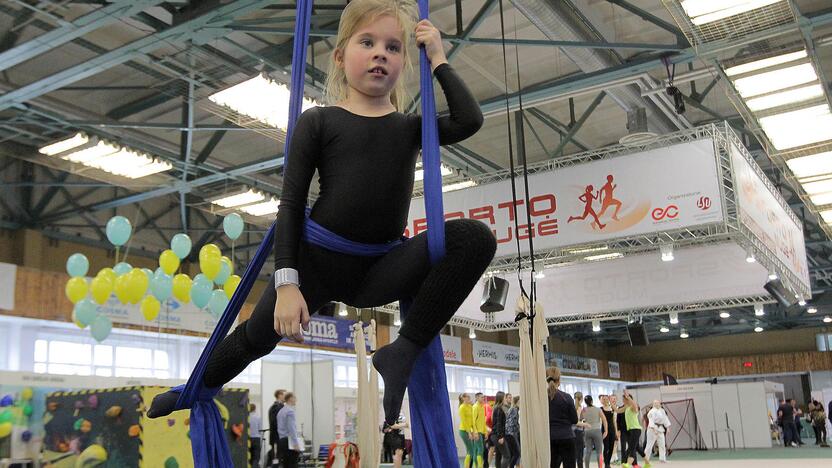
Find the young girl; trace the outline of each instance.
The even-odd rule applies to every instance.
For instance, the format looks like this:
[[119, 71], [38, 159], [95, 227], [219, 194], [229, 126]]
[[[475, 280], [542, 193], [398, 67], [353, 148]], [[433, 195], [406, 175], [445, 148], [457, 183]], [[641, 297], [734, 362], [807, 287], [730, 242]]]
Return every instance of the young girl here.
[[[496, 239], [486, 224], [466, 219], [445, 222], [446, 256], [433, 266], [428, 259], [426, 232], [421, 233], [379, 256], [358, 256], [339, 253], [305, 239], [304, 226], [312, 221], [345, 239], [362, 244], [387, 245], [399, 241], [407, 222], [421, 137], [421, 116], [401, 113], [406, 103], [403, 73], [410, 63], [409, 39], [414, 33], [416, 42], [425, 48], [431, 66], [448, 102], [450, 116], [438, 118], [439, 142], [446, 145], [468, 139], [482, 126], [483, 118], [477, 102], [447, 61], [438, 30], [426, 19], [415, 24], [417, 12], [414, 0], [352, 0], [343, 11], [325, 89], [332, 106], [311, 108], [300, 116], [293, 132], [283, 179], [283, 190], [276, 222], [274, 287], [266, 288], [249, 320], [239, 325], [211, 354], [204, 378], [206, 387], [218, 387], [230, 381], [253, 361], [271, 352], [283, 337], [302, 342], [301, 328], [307, 328], [311, 314], [333, 300], [364, 308], [384, 305], [405, 297], [414, 299], [396, 340], [375, 352], [372, 362], [384, 380], [385, 424], [393, 426], [399, 414], [406, 385], [416, 358], [446, 324], [476, 284], [496, 252]], [[179, 395], [169, 392], [154, 399], [148, 416], [159, 417], [171, 412]], [[320, 193], [305, 220], [306, 202], [314, 171], [319, 173]]]
[[475, 436], [478, 439], [478, 435], [475, 435], [473, 412], [470, 395], [464, 393], [459, 396], [459, 403], [458, 412], [460, 420], [459, 431], [459, 435], [466, 449], [466, 456], [463, 464], [464, 468], [475, 468], [472, 464], [476, 462], [476, 453], [474, 445]]

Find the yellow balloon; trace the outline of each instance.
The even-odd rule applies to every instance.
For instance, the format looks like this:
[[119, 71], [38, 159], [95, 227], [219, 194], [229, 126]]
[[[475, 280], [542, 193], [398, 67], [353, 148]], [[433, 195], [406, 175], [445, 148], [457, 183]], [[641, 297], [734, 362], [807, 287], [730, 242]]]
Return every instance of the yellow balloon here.
[[25, 387], [21, 392], [21, 398], [25, 401], [32, 399], [33, 395], [33, 389], [29, 387]]
[[83, 324], [77, 320], [76, 315], [74, 309], [71, 316], [71, 318], [74, 323], [79, 329], [83, 329], [87, 326]]
[[213, 280], [215, 279], [221, 270], [222, 262], [219, 257], [210, 257], [200, 261], [200, 267], [202, 272], [208, 279]]
[[175, 298], [181, 302], [185, 303], [190, 302], [190, 291], [192, 284], [191, 278], [186, 275], [180, 273], [173, 277], [172, 293]]
[[163, 270], [166, 274], [171, 275], [179, 268], [180, 263], [180, 259], [176, 255], [171, 249], [166, 249], [168, 250], [163, 251], [159, 258], [159, 264]]
[[229, 268], [230, 274], [234, 275], [234, 266], [232, 261], [226, 256], [221, 256], [221, 261], [226, 264]]
[[159, 314], [161, 305], [159, 301], [153, 295], [148, 295], [143, 298], [141, 302], [141, 311], [143, 315], [146, 320], [151, 321], [155, 319]]
[[92, 280], [90, 289], [93, 300], [99, 304], [104, 304], [110, 296], [114, 288], [113, 280], [110, 280], [108, 276], [103, 276], [99, 275]]
[[128, 278], [128, 287], [130, 295], [130, 302], [134, 304], [138, 303], [146, 293], [149, 285], [149, 280], [146, 274], [140, 268], [134, 268], [127, 274]]
[[214, 244], [207, 244], [200, 249], [199, 256], [200, 264], [204, 259], [213, 258], [217, 258], [217, 259], [221, 258], [221, 252], [219, 248]]
[[116, 278], [114, 285], [114, 290], [115, 294], [121, 303], [125, 304], [129, 304], [131, 298], [129, 286], [129, 275], [124, 274]]
[[112, 283], [114, 283], [117, 276], [118, 276], [112, 268], [106, 267], [108, 268], [104, 268], [97, 273], [97, 277], [104, 277], [108, 279]]
[[231, 298], [234, 292], [237, 288], [241, 280], [241, 277], [237, 275], [231, 275], [226, 281], [223, 287], [223, 289], [229, 299]]
[[67, 283], [65, 290], [67, 296], [73, 304], [86, 297], [88, 290], [88, 285], [85, 278], [81, 277], [72, 277]]
[[10, 422], [3, 422], [5, 423], [0, 423], [0, 439], [8, 437], [11, 434], [12, 430], [12, 423]]

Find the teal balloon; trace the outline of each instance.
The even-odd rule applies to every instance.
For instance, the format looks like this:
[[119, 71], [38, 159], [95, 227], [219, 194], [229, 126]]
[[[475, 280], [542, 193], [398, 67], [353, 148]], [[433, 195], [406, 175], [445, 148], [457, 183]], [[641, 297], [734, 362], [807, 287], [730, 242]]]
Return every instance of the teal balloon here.
[[97, 306], [90, 298], [84, 298], [76, 303], [74, 307], [75, 317], [78, 322], [85, 326], [89, 325], [94, 321], [98, 314], [97, 311]]
[[229, 301], [227, 296], [224, 291], [219, 289], [213, 291], [209, 300], [208, 307], [212, 315], [216, 318], [220, 317], [224, 311]]
[[191, 291], [191, 302], [200, 309], [206, 307], [211, 299], [213, 291], [213, 284], [210, 280], [203, 276], [199, 281], [195, 280], [192, 284]]
[[231, 213], [223, 218], [223, 226], [225, 234], [231, 239], [235, 240], [242, 234], [244, 226], [244, 222], [242, 218], [239, 214], [235, 213]]
[[86, 275], [88, 271], [89, 267], [89, 262], [86, 256], [80, 253], [74, 253], [67, 259], [66, 268], [68, 274], [72, 277], [82, 277]]
[[172, 294], [173, 279], [172, 276], [165, 274], [160, 268], [154, 275], [149, 286], [152, 295], [161, 302], [168, 300]]
[[147, 268], [141, 268], [142, 272], [144, 272], [147, 277], [149, 282], [153, 280], [154, 274], [154, 272]]
[[132, 231], [132, 227], [128, 219], [122, 216], [114, 216], [107, 222], [106, 229], [106, 234], [108, 239], [113, 245], [118, 246], [124, 245], [128, 240]]
[[113, 267], [113, 269], [118, 277], [124, 274], [129, 273], [132, 269], [133, 268], [129, 263], [123, 262], [121, 262], [117, 264]]
[[172, 238], [170, 246], [175, 255], [181, 260], [188, 256], [191, 250], [192, 246], [192, 242], [190, 238], [187, 234], [182, 233], [178, 233]]
[[96, 341], [101, 342], [106, 339], [109, 335], [112, 329], [112, 324], [109, 318], [103, 315], [99, 315], [94, 319], [90, 325], [91, 334]]
[[225, 284], [226, 280], [228, 279], [231, 274], [230, 268], [225, 262], [221, 262], [221, 269], [214, 280], [216, 284], [221, 286]]
[[210, 282], [212, 281], [206, 277], [203, 273], [200, 273], [195, 276], [194, 275], [193, 282], [194, 284], [199, 282], [202, 281], [206, 281]]

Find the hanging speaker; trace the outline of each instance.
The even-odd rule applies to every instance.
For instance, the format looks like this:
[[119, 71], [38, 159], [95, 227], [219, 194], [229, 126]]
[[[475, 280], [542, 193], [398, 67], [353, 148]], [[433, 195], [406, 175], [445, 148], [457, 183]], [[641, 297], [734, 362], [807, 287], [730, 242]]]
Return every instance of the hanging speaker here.
[[627, 326], [628, 334], [631, 346], [647, 346], [649, 342], [648, 336], [646, 330], [642, 324], [638, 322], [633, 322]]
[[486, 281], [481, 302], [480, 310], [483, 312], [499, 312], [504, 310], [507, 298], [509, 284], [507, 280], [493, 276]]

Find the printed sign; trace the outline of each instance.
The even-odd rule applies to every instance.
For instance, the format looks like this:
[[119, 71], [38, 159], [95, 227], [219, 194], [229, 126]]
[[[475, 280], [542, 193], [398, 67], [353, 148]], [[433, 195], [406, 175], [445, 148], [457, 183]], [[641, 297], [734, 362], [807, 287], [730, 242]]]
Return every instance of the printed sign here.
[[440, 337], [444, 354], [444, 360], [450, 362], [462, 362], [461, 345], [461, 338], [445, 335], [440, 335]]
[[566, 373], [589, 375], [598, 376], [598, 367], [597, 360], [583, 357], [557, 353], [547, 353], [547, 361], [553, 364]]
[[473, 351], [473, 359], [475, 363], [519, 369], [519, 348], [517, 347], [473, 340], [472, 339]]
[[618, 362], [610, 361], [608, 363], [609, 378], [619, 378], [621, 377], [620, 370], [620, 365]]
[[15, 295], [16, 275], [17, 265], [6, 263], [0, 263], [0, 291], [4, 291], [0, 296], [0, 309], [9, 310], [13, 310], [15, 303]]

